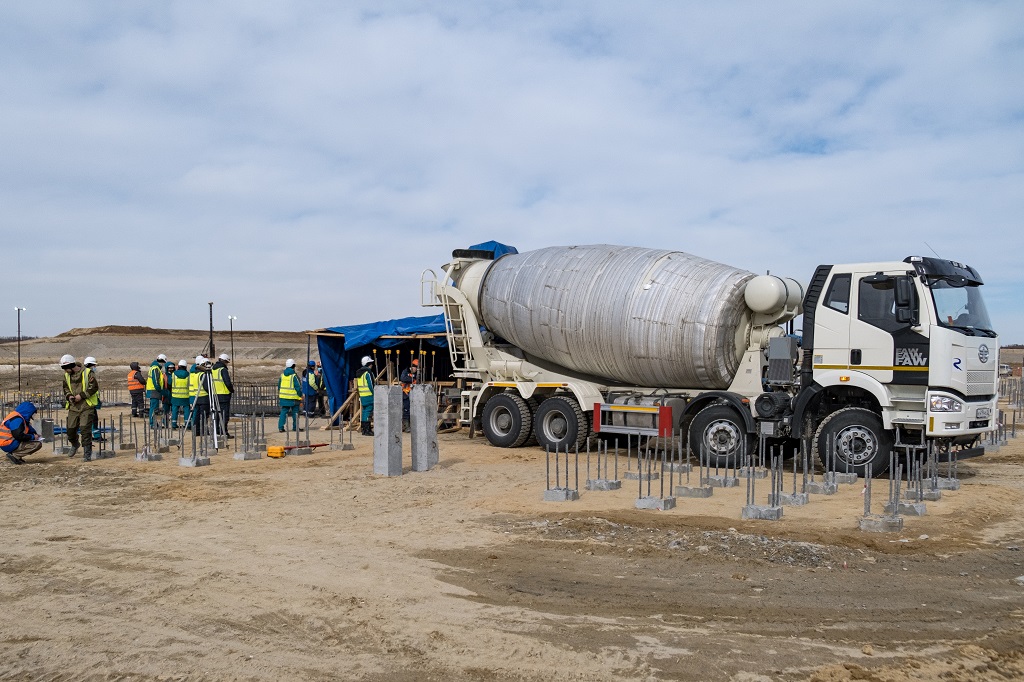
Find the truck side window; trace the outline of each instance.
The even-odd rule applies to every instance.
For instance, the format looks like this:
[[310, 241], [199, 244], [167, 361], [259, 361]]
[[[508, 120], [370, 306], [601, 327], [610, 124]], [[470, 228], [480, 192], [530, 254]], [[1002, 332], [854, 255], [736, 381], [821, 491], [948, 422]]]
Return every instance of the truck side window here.
[[834, 277], [831, 282], [825, 298], [825, 305], [830, 308], [847, 315], [849, 308], [849, 300], [851, 280], [851, 275], [847, 274], [841, 274]]
[[907, 324], [898, 322], [895, 310], [895, 279], [890, 279], [882, 282], [870, 282], [862, 280], [859, 284], [858, 309], [858, 319], [866, 323], [890, 332], [909, 326]]

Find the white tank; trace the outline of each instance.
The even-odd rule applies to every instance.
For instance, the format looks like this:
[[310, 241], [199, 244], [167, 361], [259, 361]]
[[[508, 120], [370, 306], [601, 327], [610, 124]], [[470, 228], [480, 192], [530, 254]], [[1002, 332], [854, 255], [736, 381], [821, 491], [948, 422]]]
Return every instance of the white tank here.
[[[747, 344], [752, 311], [745, 302], [746, 285], [755, 274], [682, 252], [610, 245], [591, 245], [547, 248], [503, 257], [496, 261], [475, 263], [456, 282], [475, 306], [480, 320], [487, 329], [533, 356], [577, 372], [604, 378], [615, 384], [654, 387], [727, 388], [734, 377]], [[759, 308], [792, 298], [782, 285], [770, 281], [755, 298]]]

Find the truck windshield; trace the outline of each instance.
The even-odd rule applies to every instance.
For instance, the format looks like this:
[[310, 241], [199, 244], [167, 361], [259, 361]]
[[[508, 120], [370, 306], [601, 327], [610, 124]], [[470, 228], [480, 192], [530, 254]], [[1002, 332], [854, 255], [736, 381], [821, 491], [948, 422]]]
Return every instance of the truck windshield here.
[[929, 286], [932, 292], [939, 326], [955, 329], [969, 335], [995, 336], [979, 286], [940, 278], [929, 278]]

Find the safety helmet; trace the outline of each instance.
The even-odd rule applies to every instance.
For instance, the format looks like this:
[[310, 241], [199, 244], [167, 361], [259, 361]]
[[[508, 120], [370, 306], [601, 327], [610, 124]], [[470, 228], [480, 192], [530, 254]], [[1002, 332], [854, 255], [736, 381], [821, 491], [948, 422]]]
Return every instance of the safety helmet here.
[[308, 366], [310, 367], [314, 367], [316, 366], [316, 362], [313, 360], [309, 360], [308, 362]]
[[290, 368], [295, 366], [296, 364], [294, 359], [287, 359], [285, 365], [286, 368]]
[[186, 359], [182, 359], [177, 363], [178, 367], [185, 368], [186, 368], [188, 363]]
[[95, 357], [89, 356], [84, 359], [83, 365], [87, 367], [94, 366], [97, 364]]
[[223, 353], [218, 356], [219, 360], [227, 362], [230, 362], [230, 357], [227, 353]]
[[157, 361], [160, 362], [164, 362], [168, 359], [166, 355], [161, 353], [157, 357]]
[[411, 364], [414, 366], [418, 367], [419, 363], [418, 359], [413, 359]]
[[200, 366], [208, 362], [208, 359], [201, 355], [197, 355], [195, 359], [195, 365]]
[[62, 368], [75, 365], [76, 361], [75, 357], [69, 354], [64, 354], [60, 359], [60, 365]]
[[361, 364], [364, 365], [372, 364], [373, 360], [370, 356], [364, 356], [361, 360]]

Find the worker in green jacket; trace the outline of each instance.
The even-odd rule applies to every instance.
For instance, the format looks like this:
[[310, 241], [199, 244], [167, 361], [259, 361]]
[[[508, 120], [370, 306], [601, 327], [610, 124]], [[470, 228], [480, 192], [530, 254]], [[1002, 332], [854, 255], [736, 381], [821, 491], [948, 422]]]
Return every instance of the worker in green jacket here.
[[149, 419], [150, 427], [153, 428], [155, 415], [161, 412], [164, 394], [168, 390], [164, 368], [167, 359], [165, 354], [159, 354], [149, 367], [146, 383], [147, 396], [150, 400], [149, 413]]
[[68, 413], [66, 434], [72, 447], [69, 457], [73, 457], [77, 454], [79, 447], [82, 447], [84, 461], [92, 461], [92, 450], [93, 428], [97, 420], [96, 410], [99, 403], [99, 389], [98, 382], [92, 369], [79, 367], [72, 355], [63, 355], [60, 361], [61, 368], [64, 372], [63, 390]]
[[278, 426], [279, 432], [284, 432], [288, 415], [292, 415], [293, 431], [298, 432], [298, 415], [302, 398], [301, 394], [302, 388], [300, 379], [295, 370], [295, 359], [287, 359], [284, 371], [279, 378], [279, 403], [281, 408]]

